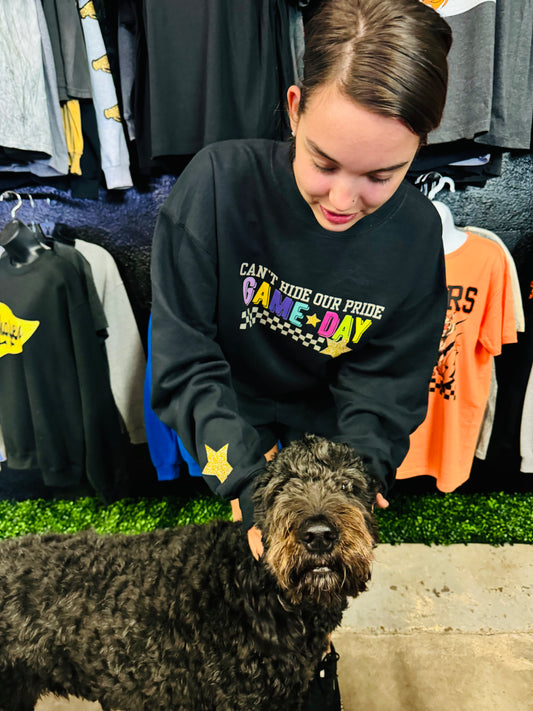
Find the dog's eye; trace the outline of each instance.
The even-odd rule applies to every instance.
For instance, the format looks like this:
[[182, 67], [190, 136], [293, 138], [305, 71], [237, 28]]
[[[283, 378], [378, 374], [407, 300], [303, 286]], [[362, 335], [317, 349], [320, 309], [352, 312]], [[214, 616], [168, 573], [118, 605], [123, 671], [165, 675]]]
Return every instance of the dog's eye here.
[[347, 484], [345, 483], [344, 482], [341, 486], [342, 491], [343, 490], [347, 490], [348, 488]]

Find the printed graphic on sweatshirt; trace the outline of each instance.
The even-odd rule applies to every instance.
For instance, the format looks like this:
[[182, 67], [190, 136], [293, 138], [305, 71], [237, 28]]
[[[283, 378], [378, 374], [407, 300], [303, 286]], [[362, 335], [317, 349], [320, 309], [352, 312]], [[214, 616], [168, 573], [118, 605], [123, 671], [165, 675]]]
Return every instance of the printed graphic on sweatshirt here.
[[229, 463], [227, 457], [229, 444], [227, 444], [218, 450], [214, 450], [206, 444], [205, 447], [208, 461], [202, 472], [203, 475], [208, 476], [216, 476], [218, 480], [222, 483], [227, 479], [233, 468]]
[[97, 16], [96, 11], [93, 0], [88, 0], [90, 1], [84, 4], [80, 8], [80, 15], [82, 19], [89, 18], [97, 21]]
[[108, 108], [105, 108], [103, 112], [105, 118], [109, 120], [113, 120], [119, 123], [121, 122], [121, 118], [118, 103], [113, 106]]
[[466, 321], [468, 314], [472, 313], [475, 305], [478, 289], [472, 286], [464, 287], [460, 285], [448, 285], [448, 309], [440, 342], [437, 363], [434, 368], [429, 388], [429, 392], [437, 392], [445, 399], [456, 399], [456, 392], [455, 388], [457, 365], [457, 361], [461, 356], [461, 338], [463, 330], [462, 324]]
[[495, 5], [496, 0], [421, 0], [422, 3], [427, 5], [438, 11], [442, 17], [447, 17], [464, 13], [479, 5], [486, 3], [494, 3]]
[[352, 350], [351, 346], [358, 343], [363, 335], [369, 332], [375, 320], [381, 320], [386, 307], [377, 304], [330, 295], [285, 282], [265, 266], [243, 262], [239, 271], [243, 279], [243, 300], [246, 308], [241, 315], [240, 329], [244, 330], [258, 323], [294, 340], [301, 345], [333, 358], [337, 357]]
[[24, 320], [16, 316], [6, 304], [0, 302], [0, 357], [10, 354], [18, 354], [22, 353], [24, 344], [30, 339], [40, 325], [39, 321]]
[[96, 71], [102, 71], [109, 74], [111, 73], [110, 65], [107, 54], [104, 54], [96, 59], [92, 60], [91, 64], [92, 68]]

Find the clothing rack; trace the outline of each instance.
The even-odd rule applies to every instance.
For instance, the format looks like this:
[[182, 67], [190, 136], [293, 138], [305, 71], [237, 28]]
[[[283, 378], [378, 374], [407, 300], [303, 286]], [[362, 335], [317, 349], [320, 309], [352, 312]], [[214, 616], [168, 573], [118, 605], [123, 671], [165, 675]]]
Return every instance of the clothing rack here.
[[73, 198], [69, 196], [62, 195], [39, 190], [34, 192], [22, 192], [18, 190], [14, 191], [5, 191], [6, 196], [2, 199], [6, 201], [16, 199], [17, 195], [24, 200], [34, 201], [39, 200], [46, 200], [50, 205], [52, 200], [65, 204], [74, 205], [79, 205], [84, 202], [84, 198]]

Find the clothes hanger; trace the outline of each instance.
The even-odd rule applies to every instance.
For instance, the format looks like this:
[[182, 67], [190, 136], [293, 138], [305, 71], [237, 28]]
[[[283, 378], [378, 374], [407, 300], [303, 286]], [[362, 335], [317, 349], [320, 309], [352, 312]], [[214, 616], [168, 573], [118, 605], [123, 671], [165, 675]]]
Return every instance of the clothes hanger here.
[[[33, 219], [28, 223], [28, 226], [36, 235], [39, 240], [40, 241], [44, 242], [47, 238], [42, 228], [41, 224]], [[27, 196], [33, 211], [35, 210], [35, 203], [32, 195], [28, 194]]]
[[13, 195], [17, 200], [17, 204], [11, 209], [10, 214], [12, 220], [16, 219], [16, 213], [22, 205], [22, 197], [16, 192], [11, 190], [7, 190], [0, 194], [0, 201], [4, 201], [9, 195]]
[[447, 185], [451, 193], [455, 193], [455, 183], [453, 179], [447, 176], [444, 176], [438, 172], [434, 171], [431, 171], [420, 175], [415, 179], [414, 183], [424, 195], [433, 200], [438, 193]]
[[434, 200], [437, 194], [441, 192], [446, 185], [448, 186], [451, 193], [455, 193], [455, 183], [452, 178], [437, 173], [433, 174], [438, 178], [433, 181], [427, 194], [427, 195], [430, 200]]
[[455, 193], [455, 185], [454, 180], [448, 177], [437, 174], [438, 180], [434, 181], [429, 190], [427, 195], [437, 209], [441, 218], [442, 224], [442, 237], [445, 254], [449, 254], [457, 249], [466, 241], [467, 237], [466, 233], [457, 228], [450, 208], [443, 202], [434, 199], [443, 189], [447, 185], [451, 193]]
[[0, 245], [4, 247], [6, 253], [12, 265], [19, 267], [30, 263], [34, 261], [45, 251], [50, 248], [39, 240], [35, 234], [25, 223], [15, 217], [22, 204], [22, 199], [20, 195], [13, 191], [5, 191], [0, 196], [0, 201], [5, 200], [9, 195], [13, 195], [17, 198], [17, 203], [11, 210], [11, 219], [4, 227], [0, 233]]
[[435, 200], [436, 195], [442, 191], [445, 186], [448, 186], [450, 192], [455, 193], [455, 184], [452, 178], [444, 176], [437, 172], [431, 172], [419, 176], [415, 181], [422, 193], [428, 197], [436, 208], [441, 218], [442, 224], [442, 236], [445, 255], [457, 249], [466, 241], [467, 237], [466, 233], [457, 228], [452, 214], [450, 208], [442, 202]]

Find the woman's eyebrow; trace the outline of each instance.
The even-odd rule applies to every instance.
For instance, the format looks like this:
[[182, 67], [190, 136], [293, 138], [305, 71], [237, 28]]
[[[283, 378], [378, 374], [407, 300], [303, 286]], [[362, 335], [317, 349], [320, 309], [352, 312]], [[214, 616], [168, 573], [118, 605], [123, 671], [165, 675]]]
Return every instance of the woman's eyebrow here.
[[318, 154], [325, 159], [336, 164], [338, 164], [338, 162], [333, 158], [328, 155], [315, 144], [312, 140], [306, 138], [306, 142], [309, 148], [313, 151]]
[[[321, 149], [310, 139], [306, 139], [306, 143], [310, 149], [325, 159], [329, 161], [338, 165], [338, 161], [330, 156]], [[395, 171], [408, 165], [409, 161], [405, 161], [391, 166], [379, 168], [371, 170], [368, 174], [374, 174], [378, 173]]]
[[370, 174], [385, 172], [394, 171], [404, 167], [408, 165], [409, 161], [406, 161], [390, 166], [372, 170], [373, 171], [369, 171], [369, 175]]

